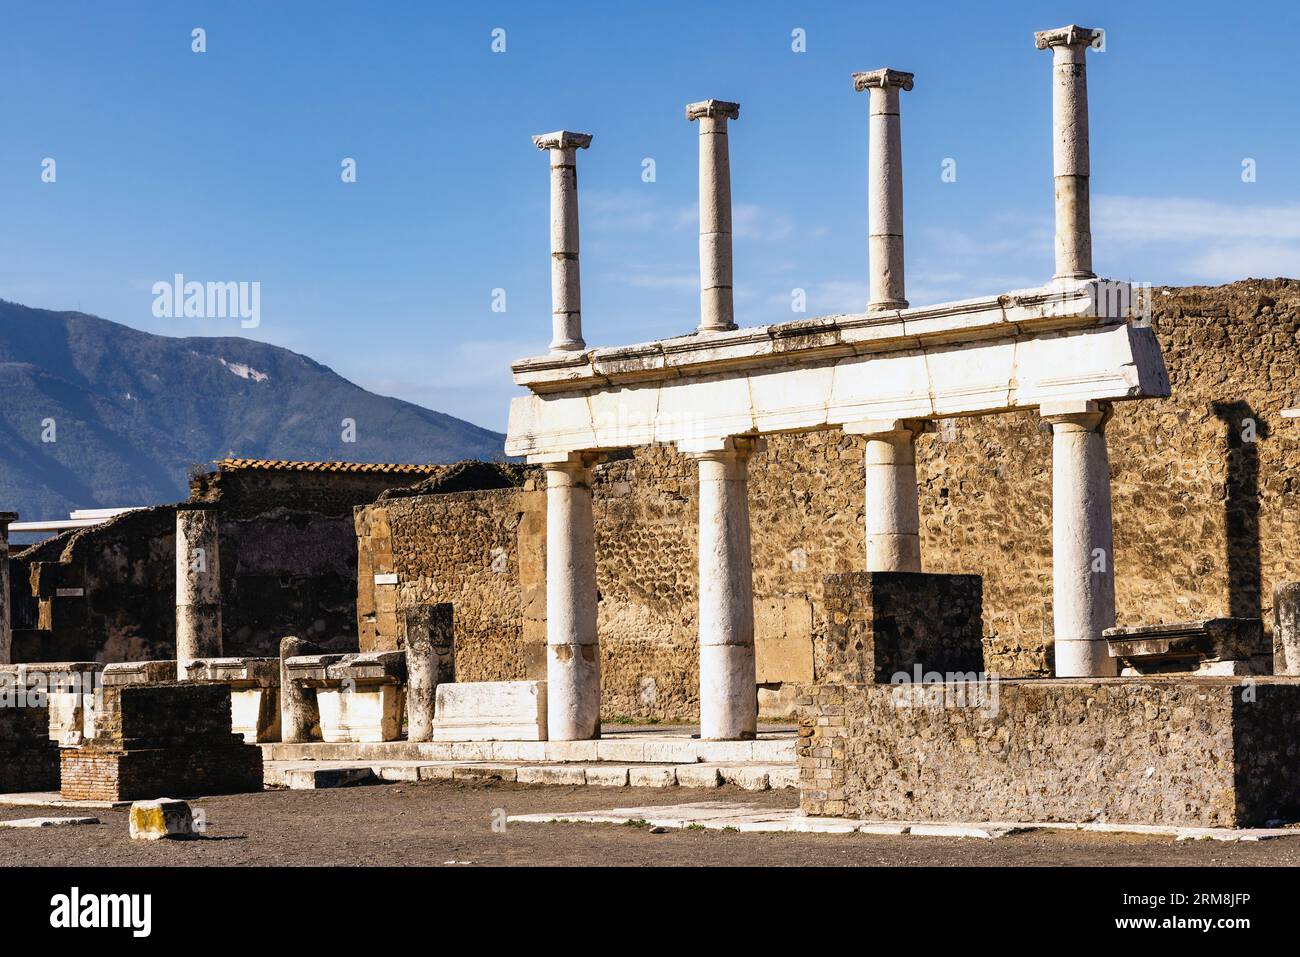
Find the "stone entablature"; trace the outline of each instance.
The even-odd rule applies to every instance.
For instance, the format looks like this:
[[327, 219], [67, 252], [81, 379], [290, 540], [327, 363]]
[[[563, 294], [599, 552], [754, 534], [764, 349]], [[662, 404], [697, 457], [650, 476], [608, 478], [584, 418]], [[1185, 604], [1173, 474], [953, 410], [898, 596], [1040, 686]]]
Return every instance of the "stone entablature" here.
[[242, 735], [247, 743], [254, 744], [280, 740], [280, 659], [259, 657], [194, 658], [184, 664], [182, 679], [191, 682], [222, 683], [231, 688], [232, 726], [234, 733]]
[[1106, 401], [1169, 396], [1169, 382], [1152, 329], [1136, 322], [1131, 286], [1102, 280], [1068, 281], [1005, 295], [879, 314], [841, 315], [629, 346], [525, 359], [512, 364], [515, 380], [533, 393], [513, 400], [505, 452], [538, 461], [567, 452], [834, 427], [868, 420], [927, 419], [998, 412], [1066, 401]]
[[1165, 623], [1143, 626], [1110, 628], [1105, 631], [1110, 656], [1122, 663], [1121, 675], [1185, 673], [1208, 675], [1240, 675], [1269, 674], [1272, 654], [1264, 633], [1262, 620], [1258, 618], [1216, 618], [1197, 621]]

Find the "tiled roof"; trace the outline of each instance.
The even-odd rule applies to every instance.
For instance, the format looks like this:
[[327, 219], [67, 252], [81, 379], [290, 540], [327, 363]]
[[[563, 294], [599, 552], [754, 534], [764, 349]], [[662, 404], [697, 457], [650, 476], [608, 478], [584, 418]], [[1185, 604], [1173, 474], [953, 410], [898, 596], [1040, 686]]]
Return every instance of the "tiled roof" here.
[[295, 471], [419, 475], [435, 475], [446, 466], [430, 465], [378, 463], [317, 462], [231, 458], [216, 461], [218, 468], [225, 471], [240, 470]]

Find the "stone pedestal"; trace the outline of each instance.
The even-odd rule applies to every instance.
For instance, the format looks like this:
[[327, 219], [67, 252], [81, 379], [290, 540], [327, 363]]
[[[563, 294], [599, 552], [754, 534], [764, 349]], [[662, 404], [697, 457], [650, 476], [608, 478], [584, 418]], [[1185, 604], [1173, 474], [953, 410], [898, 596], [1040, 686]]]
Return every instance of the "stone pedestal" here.
[[437, 689], [436, 715], [432, 732], [432, 741], [547, 741], [547, 683], [539, 681], [510, 681], [506, 682], [480, 682], [440, 684]]
[[823, 601], [826, 618], [824, 636], [814, 641], [814, 676], [817, 683], [890, 683], [902, 674], [908, 682], [922, 681], [926, 675], [977, 675], [984, 670], [982, 638], [982, 579], [975, 575], [886, 572], [852, 572], [826, 576], [823, 581]]
[[600, 737], [600, 661], [597, 628], [597, 591], [591, 481], [592, 457], [576, 452], [562, 461], [543, 464], [547, 477], [547, 647], [548, 733], [551, 740], [583, 740]]
[[716, 448], [706, 449], [683, 443], [680, 448], [692, 454], [699, 466], [699, 561], [700, 736], [705, 740], [739, 740], [755, 738], [757, 723], [757, 698], [747, 462], [762, 440], [738, 436], [718, 443]]
[[193, 659], [220, 657], [222, 652], [221, 592], [218, 548], [219, 544], [218, 512], [211, 508], [181, 506], [176, 511], [176, 678], [184, 679], [186, 664]]
[[400, 738], [405, 704], [405, 655], [400, 651], [356, 654], [310, 656], [285, 659], [285, 681], [314, 689], [319, 716], [321, 739], [326, 742], [372, 742], [393, 741]]
[[717, 332], [735, 329], [733, 292], [732, 219], [729, 161], [728, 120], [739, 119], [739, 104], [715, 99], [686, 105], [686, 118], [699, 123], [699, 167], [701, 314], [699, 332]]
[[281, 734], [280, 701], [280, 662], [279, 658], [233, 657], [223, 658], [196, 659], [187, 664], [184, 680], [198, 682], [218, 682], [226, 684], [231, 690], [233, 731], [250, 744], [279, 741]]
[[1110, 657], [1103, 631], [1115, 626], [1114, 559], [1109, 464], [1104, 428], [1112, 412], [1110, 403], [1083, 401], [1042, 405], [1040, 412], [1053, 429], [1053, 605], [1055, 673], [1058, 677], [1113, 676], [1117, 671], [1114, 659]]
[[232, 733], [230, 691], [226, 684], [173, 684], [104, 686], [96, 719], [96, 735], [81, 746], [61, 750], [61, 796], [66, 800], [115, 801], [249, 792], [262, 790], [262, 749], [245, 743], [240, 735]]
[[97, 662], [54, 662], [48, 663], [26, 663], [0, 667], [0, 687], [21, 690], [30, 698], [38, 694], [44, 697], [49, 717], [49, 738], [60, 745], [75, 746], [93, 733], [94, 722], [93, 715], [95, 693], [100, 686], [101, 674], [105, 666]]
[[407, 608], [405, 614], [407, 737], [408, 741], [427, 741], [432, 739], [437, 689], [443, 681], [454, 682], [453, 607], [449, 602], [431, 605], [420, 605]]

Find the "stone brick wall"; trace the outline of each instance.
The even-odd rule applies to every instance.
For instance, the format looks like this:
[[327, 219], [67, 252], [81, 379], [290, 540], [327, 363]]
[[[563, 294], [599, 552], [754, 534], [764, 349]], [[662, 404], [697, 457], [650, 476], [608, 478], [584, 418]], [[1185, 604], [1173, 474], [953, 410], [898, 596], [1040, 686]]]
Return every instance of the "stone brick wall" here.
[[[1120, 404], [1108, 428], [1114, 502], [1118, 623], [1130, 625], [1226, 615], [1268, 617], [1273, 583], [1300, 578], [1300, 540], [1293, 517], [1300, 486], [1300, 422], [1279, 416], [1300, 397], [1300, 281], [1280, 280], [1155, 290], [1153, 320], [1171, 378], [1171, 399]], [[403, 603], [452, 601], [456, 609], [460, 679], [537, 677], [544, 634], [544, 501], [535, 478], [521, 490], [418, 497], [359, 511], [362, 647], [397, 647]], [[917, 444], [924, 571], [982, 575], [986, 667], [1011, 676], [1047, 675], [1051, 667], [1051, 436], [1033, 412], [946, 421]], [[605, 715], [694, 719], [697, 706], [695, 466], [670, 448], [647, 448], [598, 467], [595, 504]], [[759, 681], [768, 687], [811, 680], [814, 638], [825, 633], [822, 578], [863, 568], [863, 440], [835, 432], [772, 437], [750, 465]], [[373, 574], [396, 573], [397, 586], [374, 586]]]
[[945, 706], [942, 686], [816, 685], [802, 689], [798, 755], [802, 808], [807, 814], [894, 821], [1090, 821], [1198, 826], [1259, 826], [1269, 819], [1293, 817], [1300, 808], [1300, 770], [1294, 760], [1294, 742], [1300, 730], [1300, 684], [1264, 677], [1246, 690], [1236, 679], [1145, 679], [1002, 680], [993, 694], [966, 707]]

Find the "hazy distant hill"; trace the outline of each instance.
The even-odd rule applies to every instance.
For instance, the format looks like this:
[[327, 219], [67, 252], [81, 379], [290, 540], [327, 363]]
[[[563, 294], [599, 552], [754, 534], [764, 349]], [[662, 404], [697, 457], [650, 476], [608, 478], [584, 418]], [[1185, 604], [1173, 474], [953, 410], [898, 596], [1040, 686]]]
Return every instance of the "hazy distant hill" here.
[[[467, 458], [502, 459], [503, 435], [404, 401], [367, 392], [317, 362], [289, 350], [241, 338], [173, 338], [146, 333], [93, 316], [36, 309], [0, 300], [0, 509], [20, 510], [24, 519], [64, 517], [72, 508], [156, 504], [186, 497], [188, 469], [224, 456], [374, 462], [443, 463]], [[356, 443], [342, 442], [344, 418], [356, 421]], [[52, 419], [55, 442], [41, 440]]]

